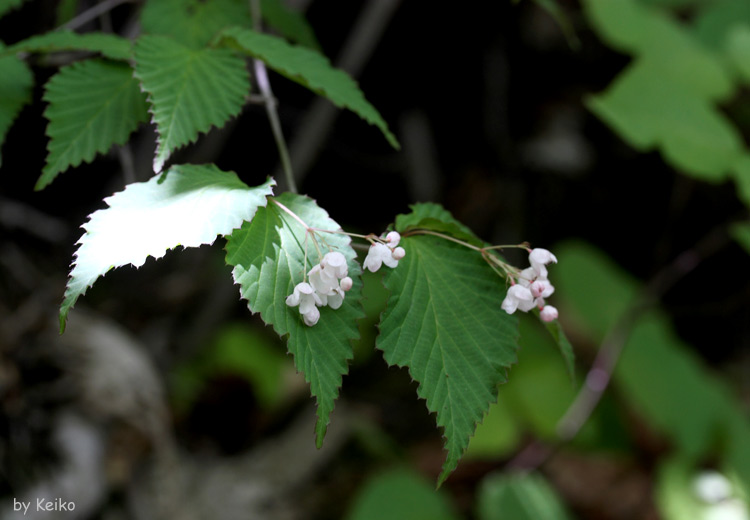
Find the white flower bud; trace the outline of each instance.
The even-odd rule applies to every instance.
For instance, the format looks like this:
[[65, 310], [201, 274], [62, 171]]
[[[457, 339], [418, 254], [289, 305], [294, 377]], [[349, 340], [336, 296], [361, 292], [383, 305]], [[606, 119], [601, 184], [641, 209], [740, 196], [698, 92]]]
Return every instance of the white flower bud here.
[[401, 237], [399, 233], [395, 231], [391, 231], [386, 235], [385, 239], [388, 244], [389, 248], [394, 248], [399, 245], [400, 239]]
[[507, 294], [500, 307], [509, 314], [513, 314], [519, 307], [523, 311], [527, 311], [534, 307], [534, 299], [529, 289], [517, 284], [512, 286], [508, 289]]
[[322, 268], [320, 264], [316, 264], [309, 272], [308, 275], [310, 282], [310, 284], [319, 295], [328, 295], [334, 288], [338, 287], [338, 282], [335, 276]]
[[327, 303], [329, 307], [335, 310], [339, 308], [343, 303], [345, 295], [344, 291], [340, 288], [336, 288], [332, 293], [328, 295], [327, 299]]
[[556, 257], [548, 250], [541, 248], [534, 248], [529, 255], [529, 261], [532, 267], [541, 278], [547, 278], [547, 270], [545, 266], [551, 262], [553, 263], [557, 263]]
[[396, 267], [393, 265], [389, 265], [395, 262], [397, 266], [397, 261], [392, 259], [392, 252], [388, 247], [381, 243], [373, 243], [368, 250], [368, 254], [363, 264], [363, 267], [370, 270], [371, 272], [375, 272], [380, 269], [381, 265], [385, 262], [390, 267]]
[[405, 249], [401, 247], [397, 247], [393, 250], [392, 254], [392, 258], [398, 261], [399, 260], [403, 259], [405, 255]]
[[542, 321], [547, 322], [551, 322], [558, 318], [558, 310], [554, 307], [550, 305], [546, 305], [541, 311], [540, 314]]
[[340, 279], [346, 277], [348, 273], [348, 269], [345, 256], [342, 253], [333, 251], [326, 254], [323, 258], [320, 265], [326, 272], [330, 272], [335, 278]]
[[309, 326], [314, 326], [318, 322], [320, 317], [320, 313], [317, 307], [314, 306], [306, 312], [302, 314], [305, 324]]
[[348, 276], [341, 279], [340, 284], [340, 288], [344, 291], [348, 291], [352, 288], [353, 284], [353, 280], [349, 277]]

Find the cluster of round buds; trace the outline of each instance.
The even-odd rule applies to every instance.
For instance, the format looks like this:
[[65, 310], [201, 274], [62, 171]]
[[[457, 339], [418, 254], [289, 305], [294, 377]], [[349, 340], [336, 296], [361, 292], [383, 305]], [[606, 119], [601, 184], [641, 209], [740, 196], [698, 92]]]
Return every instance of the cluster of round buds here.
[[307, 274], [309, 282], [303, 282], [296, 285], [292, 294], [287, 297], [286, 304], [292, 307], [299, 306], [299, 311], [303, 318], [306, 325], [313, 326], [318, 322], [320, 315], [318, 308], [326, 305], [336, 310], [342, 305], [346, 291], [352, 289], [353, 281], [348, 275], [348, 270], [346, 259], [341, 252], [329, 252], [323, 258], [320, 263], [315, 265]]
[[364, 262], [363, 267], [373, 272], [379, 270], [382, 264], [392, 268], [397, 267], [398, 263], [405, 255], [405, 251], [402, 247], [398, 247], [401, 237], [399, 233], [395, 231], [390, 231], [382, 242], [375, 242], [371, 244]]
[[546, 305], [544, 299], [552, 295], [555, 289], [549, 281], [546, 265], [550, 263], [557, 263], [556, 257], [546, 249], [537, 248], [530, 251], [529, 260], [531, 266], [521, 271], [516, 280], [513, 281], [501, 306], [508, 314], [513, 314], [517, 309], [526, 312], [536, 307], [540, 309], [540, 316], [543, 321], [550, 322], [558, 318], [558, 310], [550, 305]]

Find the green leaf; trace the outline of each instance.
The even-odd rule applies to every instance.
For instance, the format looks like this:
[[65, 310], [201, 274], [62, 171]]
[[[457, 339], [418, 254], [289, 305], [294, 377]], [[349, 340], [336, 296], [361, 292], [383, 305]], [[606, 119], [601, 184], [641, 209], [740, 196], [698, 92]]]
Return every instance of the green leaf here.
[[26, 0], [0, 0], [0, 18], [12, 10], [16, 9], [22, 5]]
[[419, 475], [407, 470], [395, 469], [380, 474], [368, 480], [355, 498], [351, 509], [344, 519], [349, 520], [455, 520], [459, 519], [452, 505], [445, 496], [435, 490]]
[[[633, 408], [655, 429], [671, 439], [680, 454], [695, 458], [719, 454], [726, 465], [735, 470], [746, 489], [750, 489], [750, 424], [724, 383], [711, 374], [707, 368], [679, 339], [669, 326], [667, 318], [656, 309], [641, 316], [633, 325], [613, 377], [614, 383]], [[639, 285], [599, 252], [589, 247], [577, 244], [558, 247], [559, 264], [556, 274], [561, 294], [565, 296], [571, 317], [588, 326], [594, 341], [601, 341], [618, 319], [635, 301]], [[684, 403], [690, 403], [689, 412], [685, 412]]]
[[518, 475], [506, 474], [495, 474], [483, 479], [479, 492], [478, 505], [478, 520], [567, 520], [571, 518], [560, 499], [543, 477], [537, 474]]
[[277, 31], [287, 39], [293, 42], [320, 52], [320, 46], [312, 28], [308, 23], [304, 16], [297, 12], [288, 8], [281, 0], [261, 0], [261, 10], [263, 18], [269, 26]]
[[282, 39], [239, 27], [232, 27], [221, 32], [220, 41], [229, 41], [233, 47], [265, 62], [270, 68], [331, 101], [334, 105], [349, 109], [371, 124], [379, 128], [393, 148], [399, 149], [400, 145], [378, 112], [365, 98], [355, 81], [343, 71], [332, 67], [327, 58], [316, 52], [302, 47], [290, 45]]
[[649, 63], [656, 66], [649, 71], [659, 78], [670, 82], [669, 88], [678, 91], [682, 91], [696, 95], [705, 100], [722, 100], [728, 98], [733, 92], [732, 80], [715, 53], [705, 48], [693, 38], [686, 28], [665, 14], [634, 1], [621, 2], [615, 1], [584, 0], [584, 4], [587, 15], [598, 32], [610, 46], [634, 56], [647, 59]]
[[149, 0], [145, 5], [141, 14], [141, 22], [143, 34], [168, 36], [184, 45], [194, 49], [204, 48], [221, 29], [235, 25], [250, 26], [251, 20], [247, 1], [243, 0]]
[[21, 52], [40, 53], [67, 51], [84, 51], [97, 52], [108, 58], [115, 60], [128, 60], [132, 57], [131, 46], [131, 41], [113, 34], [103, 33], [93, 33], [79, 34], [69, 30], [60, 30], [32, 37], [17, 43], [5, 49], [4, 54]]
[[721, 0], [719, 1], [705, 2], [695, 16], [693, 33], [698, 40], [709, 48], [721, 51], [725, 45], [725, 40], [732, 26], [739, 24], [750, 24], [750, 4], [745, 0]]
[[639, 150], [646, 151], [656, 147], [660, 148], [666, 160], [685, 172], [703, 180], [716, 182], [723, 181], [743, 151], [742, 140], [737, 130], [728, 119], [706, 100], [660, 76], [657, 62], [638, 60], [617, 78], [604, 93], [590, 98], [588, 105], [590, 109]]
[[172, 167], [166, 174], [140, 183], [134, 183], [105, 200], [109, 207], [92, 213], [84, 227], [86, 233], [81, 237], [60, 313], [60, 325], [63, 332], [67, 315], [77, 299], [100, 277], [112, 268], [130, 264], [140, 268], [149, 256], [160, 259], [168, 249], [178, 246], [193, 247], [212, 243], [218, 235], [226, 235], [246, 221], [252, 219], [258, 208], [266, 204], [266, 197], [272, 194], [273, 179], [255, 188], [248, 187], [232, 172], [223, 172], [213, 165], [180, 165]]
[[600, 34], [611, 46], [635, 56], [634, 60], [603, 93], [590, 99], [589, 108], [641, 152], [658, 148], [669, 163], [688, 174], [707, 181], [719, 182], [725, 179], [730, 169], [744, 149], [743, 141], [737, 129], [715, 104], [726, 99], [734, 92], [733, 81], [720, 56], [695, 40], [686, 27], [662, 13], [633, 1], [626, 2], [587, 0], [583, 3], [589, 18]]
[[738, 222], [730, 227], [730, 233], [733, 239], [740, 245], [750, 254], [750, 222]]
[[447, 234], [476, 246], [481, 247], [485, 245], [469, 228], [453, 217], [451, 213], [438, 204], [432, 203], [421, 203], [409, 206], [412, 212], [408, 214], [401, 214], [396, 217], [395, 225], [395, 229], [401, 233], [417, 229], [426, 229]]
[[[317, 446], [321, 446], [347, 365], [353, 354], [351, 342], [359, 337], [356, 320], [364, 316], [359, 299], [361, 290], [360, 267], [354, 262], [355, 252], [351, 247], [349, 236], [323, 233], [319, 242], [344, 254], [347, 259], [350, 277], [354, 280], [354, 287], [347, 293], [343, 304], [339, 309], [321, 308], [319, 322], [311, 328], [304, 324], [297, 308], [287, 306], [285, 301], [298, 283], [302, 282], [304, 273], [317, 263], [316, 249], [310, 239], [306, 240], [306, 229], [275, 204], [259, 210], [252, 222], [246, 223], [228, 238], [226, 259], [228, 264], [234, 266], [233, 277], [253, 314], [259, 312], [264, 322], [271, 325], [280, 336], [288, 336], [287, 344], [298, 370], [304, 374], [318, 405], [316, 426]], [[310, 227], [338, 231], [339, 227], [312, 199], [289, 193], [285, 193], [275, 199], [296, 214]], [[307, 263], [305, 267], [305, 246], [307, 242]]]
[[746, 153], [739, 157], [732, 167], [731, 174], [734, 179], [738, 198], [747, 206], [750, 207], [750, 154]]
[[66, 24], [76, 16], [78, 9], [78, 0], [60, 0], [56, 12], [56, 20], [55, 25], [60, 26]]
[[572, 346], [567, 338], [561, 325], [558, 320], [554, 320], [553, 322], [545, 323], [545, 327], [554, 340], [565, 362], [568, 373], [572, 379], [575, 377], [575, 354]]
[[[4, 141], [7, 133], [24, 106], [30, 102], [33, 84], [33, 76], [27, 65], [21, 60], [12, 55], [0, 58], [0, 95], [0, 146]], [[2, 160], [0, 155], [0, 165]]]
[[193, 50], [164, 36], [143, 36], [136, 42], [135, 55], [136, 61], [135, 74], [141, 81], [143, 89], [148, 93], [153, 117], [159, 136], [153, 168], [158, 173], [174, 150], [195, 140], [200, 132], [207, 132], [212, 126], [221, 127], [229, 118], [237, 115], [240, 111], [250, 88], [249, 77], [244, 60], [230, 51], [221, 49], [207, 49]]
[[477, 252], [443, 239], [426, 235], [403, 237], [401, 243], [407, 253], [396, 268], [387, 270], [385, 285], [392, 292], [387, 308], [382, 316], [377, 344], [389, 364], [408, 368], [412, 378], [419, 383], [418, 395], [426, 400], [428, 409], [437, 413], [437, 425], [443, 429], [448, 455], [439, 479], [441, 484], [457, 465], [478, 423], [497, 397], [497, 384], [506, 381], [507, 370], [516, 360], [517, 336], [517, 318], [504, 312], [499, 306], [506, 293], [505, 281], [497, 276]]
[[726, 36], [726, 53], [739, 74], [746, 84], [750, 83], [750, 25], [746, 24], [734, 25]]
[[50, 184], [58, 174], [73, 166], [78, 166], [82, 161], [91, 162], [97, 153], [106, 153], [113, 144], [124, 144], [140, 123], [148, 120], [145, 98], [128, 65], [98, 59], [78, 62], [63, 68], [46, 83], [44, 100], [50, 102], [44, 114], [49, 121], [46, 134], [50, 137], [46, 165], [34, 189], [40, 190]]

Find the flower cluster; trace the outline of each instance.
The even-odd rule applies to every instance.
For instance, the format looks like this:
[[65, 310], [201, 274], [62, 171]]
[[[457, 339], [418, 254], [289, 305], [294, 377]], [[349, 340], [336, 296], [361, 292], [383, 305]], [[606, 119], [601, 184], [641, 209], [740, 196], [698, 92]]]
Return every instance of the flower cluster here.
[[346, 291], [350, 290], [353, 284], [352, 280], [348, 275], [348, 270], [346, 259], [341, 252], [329, 252], [322, 259], [320, 263], [315, 265], [307, 274], [309, 282], [302, 282], [296, 285], [292, 294], [287, 297], [286, 304], [292, 307], [298, 307], [306, 325], [313, 326], [318, 322], [320, 315], [318, 308], [327, 305], [333, 309], [337, 309], [342, 305]]
[[536, 307], [540, 308], [540, 316], [543, 321], [550, 322], [558, 318], [558, 312], [556, 308], [550, 305], [545, 305], [544, 299], [552, 295], [555, 289], [549, 281], [546, 265], [550, 263], [557, 263], [557, 259], [549, 250], [537, 248], [530, 251], [529, 260], [531, 266], [521, 271], [516, 280], [513, 281], [501, 306], [508, 314], [513, 314], [517, 309], [526, 312]]
[[405, 251], [402, 247], [398, 247], [401, 237], [399, 233], [395, 231], [390, 231], [385, 238], [385, 243], [379, 242], [375, 242], [371, 245], [366, 258], [363, 264], [364, 269], [368, 269], [372, 272], [379, 270], [382, 264], [392, 268], [397, 267], [399, 260], [405, 257]]

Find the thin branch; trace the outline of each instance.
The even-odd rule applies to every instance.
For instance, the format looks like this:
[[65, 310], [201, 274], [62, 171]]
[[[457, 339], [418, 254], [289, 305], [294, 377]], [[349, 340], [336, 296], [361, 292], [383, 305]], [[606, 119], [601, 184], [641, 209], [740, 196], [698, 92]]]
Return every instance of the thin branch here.
[[133, 2], [138, 0], [104, 0], [103, 2], [99, 3], [75, 17], [66, 23], [57, 28], [57, 30], [64, 29], [74, 30], [82, 26], [92, 20], [110, 11], [121, 4]]
[[275, 204], [291, 216], [306, 229], [307, 232], [311, 230], [310, 226], [306, 223], [297, 215], [287, 207], [273, 198], [268, 199]]
[[[298, 192], [285, 139], [284, 138], [273, 94], [267, 72], [264, 62], [258, 59], [254, 59], [253, 62], [255, 74], [255, 78], [265, 102], [265, 106], [278, 151], [288, 189], [294, 193]], [[253, 28], [258, 32], [262, 31], [261, 22], [261, 9], [259, 0], [250, 0], [250, 6], [253, 23]]]
[[644, 312], [653, 307], [666, 292], [704, 260], [725, 246], [730, 240], [726, 224], [714, 229], [691, 248], [678, 255], [675, 259], [653, 276], [641, 293], [615, 324], [602, 342], [595, 359], [587, 374], [585, 382], [575, 399], [558, 423], [556, 429], [558, 442], [552, 446], [534, 440], [506, 465], [509, 469], [529, 471], [542, 465], [561, 444], [571, 441], [577, 435], [593, 413], [609, 385], [616, 366], [624, 349], [633, 327]]

